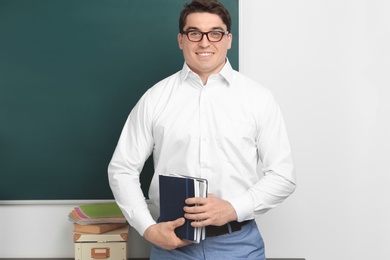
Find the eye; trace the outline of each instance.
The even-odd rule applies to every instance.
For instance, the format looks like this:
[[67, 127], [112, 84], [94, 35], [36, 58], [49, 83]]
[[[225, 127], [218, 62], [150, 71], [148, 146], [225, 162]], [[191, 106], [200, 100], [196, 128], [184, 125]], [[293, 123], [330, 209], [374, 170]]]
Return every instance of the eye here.
[[210, 32], [211, 36], [212, 37], [216, 37], [217, 38], [221, 36], [222, 32], [218, 31], [212, 31]]
[[193, 37], [197, 37], [201, 35], [202, 34], [198, 31], [192, 31], [188, 32], [188, 35]]

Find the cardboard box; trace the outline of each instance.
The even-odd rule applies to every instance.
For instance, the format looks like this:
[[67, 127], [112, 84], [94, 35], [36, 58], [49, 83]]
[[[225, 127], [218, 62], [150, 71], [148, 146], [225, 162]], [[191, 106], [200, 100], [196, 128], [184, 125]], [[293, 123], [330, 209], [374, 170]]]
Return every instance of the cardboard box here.
[[123, 260], [127, 260], [127, 248], [128, 232], [129, 226], [121, 228], [104, 233], [100, 234], [95, 234], [75, 232], [74, 234], [75, 252], [75, 260], [87, 260], [102, 259]]

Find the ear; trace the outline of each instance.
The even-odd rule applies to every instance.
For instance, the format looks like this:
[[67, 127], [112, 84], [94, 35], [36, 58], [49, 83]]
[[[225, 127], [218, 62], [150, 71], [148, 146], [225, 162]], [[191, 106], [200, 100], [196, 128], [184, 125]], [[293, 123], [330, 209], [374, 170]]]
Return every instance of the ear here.
[[233, 35], [230, 33], [227, 35], [228, 41], [227, 45], [228, 43], [227, 49], [229, 50], [231, 48], [232, 44]]
[[183, 36], [180, 32], [177, 37], [178, 37], [178, 44], [180, 49], [182, 50], [183, 48], [183, 41], [182, 43], [183, 39]]

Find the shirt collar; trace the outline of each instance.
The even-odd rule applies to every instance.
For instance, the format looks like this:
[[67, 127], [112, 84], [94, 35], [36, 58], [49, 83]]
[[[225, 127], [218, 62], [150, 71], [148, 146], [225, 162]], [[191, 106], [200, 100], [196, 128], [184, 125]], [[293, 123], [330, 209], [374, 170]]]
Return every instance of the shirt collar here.
[[[219, 75], [227, 81], [229, 85], [231, 84], [233, 77], [233, 71], [234, 71], [228, 59], [229, 58], [226, 58], [226, 62], [224, 66], [220, 72], [216, 75]], [[184, 61], [184, 63], [183, 67], [180, 73], [180, 78], [181, 82], [184, 82], [185, 79], [191, 75], [189, 74], [195, 74], [188, 66]]]

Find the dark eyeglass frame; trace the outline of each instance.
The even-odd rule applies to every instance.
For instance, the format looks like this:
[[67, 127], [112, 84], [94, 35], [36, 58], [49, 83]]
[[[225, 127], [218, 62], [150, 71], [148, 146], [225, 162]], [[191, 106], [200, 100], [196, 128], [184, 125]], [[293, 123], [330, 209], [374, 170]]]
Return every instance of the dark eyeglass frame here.
[[[187, 37], [189, 41], [194, 42], [199, 42], [203, 40], [204, 35], [206, 35], [207, 40], [210, 42], [220, 42], [224, 36], [229, 34], [229, 31], [223, 31], [215, 30], [206, 32], [202, 32], [197, 30], [190, 30], [186, 31], [183, 31], [182, 34], [185, 34]], [[193, 33], [191, 32], [197, 32], [203, 35], [201, 37], [198, 41], [191, 40], [189, 36], [188, 35], [189, 33]], [[214, 33], [216, 32], [221, 33], [221, 36], [219, 40], [210, 40], [209, 35], [209, 33]]]

